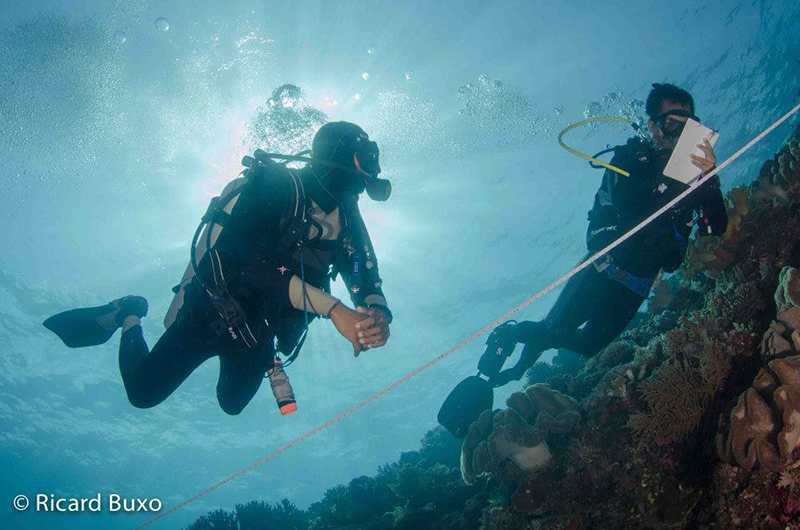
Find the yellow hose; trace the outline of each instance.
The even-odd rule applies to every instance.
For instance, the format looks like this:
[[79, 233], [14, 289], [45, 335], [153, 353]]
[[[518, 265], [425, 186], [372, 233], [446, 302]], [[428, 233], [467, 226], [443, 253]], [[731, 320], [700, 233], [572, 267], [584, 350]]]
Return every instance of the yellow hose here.
[[571, 153], [609, 169], [629, 178], [630, 174], [620, 168], [584, 154], [568, 146], [563, 142], [562, 138], [564, 134], [575, 128], [591, 123], [602, 121], [616, 121], [627, 124], [631, 124], [634, 123], [629, 120], [619, 117], [607, 116], [609, 117], [596, 117], [583, 120], [568, 126], [559, 133], [558, 140], [559, 144], [565, 149]]

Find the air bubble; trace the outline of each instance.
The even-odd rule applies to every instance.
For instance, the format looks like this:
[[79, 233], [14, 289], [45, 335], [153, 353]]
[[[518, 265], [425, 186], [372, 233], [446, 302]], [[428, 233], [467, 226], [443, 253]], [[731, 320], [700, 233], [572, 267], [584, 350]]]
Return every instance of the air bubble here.
[[156, 29], [160, 31], [165, 32], [169, 31], [170, 27], [169, 21], [164, 17], [160, 17], [155, 20], [155, 25]]
[[410, 71], [407, 71], [405, 74], [405, 80], [409, 81], [412, 79], [413, 75], [414, 74]]
[[362, 93], [358, 92], [354, 94], [354, 98], [356, 101], [360, 101], [361, 100], [363, 96]]
[[370, 78], [370, 74], [367, 72], [363, 72], [361, 77], [362, 77], [363, 80], [368, 80]]
[[370, 47], [367, 51], [368, 54], [373, 55], [375, 53], [375, 49], [374, 47]]

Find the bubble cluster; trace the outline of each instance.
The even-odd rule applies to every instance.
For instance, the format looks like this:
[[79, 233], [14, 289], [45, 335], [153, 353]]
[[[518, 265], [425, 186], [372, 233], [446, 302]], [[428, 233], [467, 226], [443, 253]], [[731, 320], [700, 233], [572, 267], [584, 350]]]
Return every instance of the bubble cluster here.
[[518, 144], [536, 135], [540, 120], [535, 116], [533, 106], [524, 95], [508, 86], [504, 80], [482, 73], [476, 80], [468, 83], [459, 89], [458, 96], [462, 103], [462, 107], [458, 113], [464, 120], [486, 135], [483, 139], [489, 140], [488, 135], [493, 140], [505, 144], [513, 143]]
[[389, 169], [401, 160], [419, 156], [426, 156], [435, 151], [442, 157], [453, 150], [452, 136], [447, 134], [443, 123], [434, 105], [421, 90], [409, 91], [407, 87], [397, 87], [380, 92], [377, 96], [378, 105], [372, 117], [373, 124], [368, 133], [380, 143], [382, 164]]
[[[602, 97], [600, 101], [594, 101], [589, 103], [584, 111], [583, 116], [587, 119], [604, 116], [617, 116], [629, 120], [639, 126], [638, 133], [641, 137], [646, 134], [646, 129], [640, 126], [645, 123], [644, 112], [644, 102], [636, 99], [629, 99], [621, 89], [616, 89]], [[596, 130], [600, 124], [594, 123], [588, 126], [590, 130]]]
[[[310, 148], [314, 134], [328, 119], [326, 114], [308, 104], [301, 89], [294, 84], [284, 84], [274, 90], [266, 106], [257, 108], [256, 115], [248, 122], [245, 143], [249, 151], [259, 147], [270, 152], [295, 153]], [[329, 105], [339, 105], [337, 100], [328, 98]]]
[[154, 23], [157, 30], [163, 32], [169, 31], [170, 27], [170, 23], [166, 18], [162, 16], [157, 18]]
[[44, 194], [58, 184], [58, 179], [63, 178], [67, 186], [76, 187], [88, 178], [90, 168], [98, 162], [105, 146], [119, 138], [121, 133], [119, 95], [123, 87], [123, 69], [120, 53], [121, 36], [93, 21], [76, 23], [64, 17], [42, 15], [23, 23], [0, 29], [0, 150], [3, 154], [3, 180], [6, 197], [12, 197], [11, 204], [16, 205], [29, 196], [31, 188]]

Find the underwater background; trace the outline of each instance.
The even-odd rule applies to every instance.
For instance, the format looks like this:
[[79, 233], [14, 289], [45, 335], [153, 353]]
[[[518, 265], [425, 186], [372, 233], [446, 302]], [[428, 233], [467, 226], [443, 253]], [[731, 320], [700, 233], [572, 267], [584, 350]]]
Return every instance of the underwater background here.
[[[130, 528], [149, 519], [147, 514], [43, 514], [15, 512], [10, 501], [18, 494], [52, 493], [73, 498], [114, 492], [126, 497], [158, 497], [168, 509], [356, 404], [456, 344], [561, 276], [583, 256], [587, 213], [602, 173], [557, 146], [556, 135], [567, 125], [589, 116], [619, 115], [641, 120], [651, 82], [672, 82], [692, 92], [702, 123], [720, 131], [717, 160], [724, 160], [797, 103], [800, 84], [800, 3], [788, 1], [598, 2], [279, 2], [9, 1], [0, 2], [0, 242], [0, 526], [7, 528]], [[218, 360], [207, 361], [165, 403], [145, 411], [129, 405], [119, 375], [116, 340], [89, 350], [68, 350], [40, 324], [48, 315], [74, 307], [101, 304], [127, 294], [146, 295], [152, 308], [142, 327], [151, 346], [163, 330], [161, 320], [188, 260], [190, 238], [209, 202], [241, 170], [240, 159], [257, 147], [286, 153], [306, 149], [317, 126], [340, 118], [360, 124], [381, 147], [383, 175], [392, 181], [395, 193], [387, 203], [360, 202], [380, 262], [385, 292], [395, 317], [388, 346], [355, 357], [328, 321], [314, 324], [301, 356], [288, 371], [298, 399], [299, 412], [283, 418], [265, 386], [240, 416], [228, 416], [219, 409], [215, 394]], [[377, 469], [420, 445], [420, 440], [435, 424], [439, 405], [457, 382], [475, 373], [483, 337], [332, 427], [154, 524], [153, 528], [182, 528], [209, 511], [252, 500], [275, 502], [285, 498], [304, 510], [327, 490]], [[723, 192], [750, 181], [792, 133], [793, 118], [721, 173]], [[633, 131], [614, 124], [573, 131], [568, 143], [591, 153], [623, 141]], [[519, 315], [526, 319], [542, 318], [556, 297], [554, 292]], [[516, 382], [496, 392], [495, 407], [523, 385]]]

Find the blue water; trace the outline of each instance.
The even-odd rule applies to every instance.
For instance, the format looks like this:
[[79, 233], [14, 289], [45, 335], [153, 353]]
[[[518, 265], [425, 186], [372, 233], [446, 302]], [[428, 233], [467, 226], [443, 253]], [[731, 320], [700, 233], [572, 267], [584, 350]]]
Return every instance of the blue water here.
[[[42, 493], [78, 497], [117, 493], [125, 497], [160, 498], [166, 509], [266, 455], [438, 355], [566, 272], [583, 255], [586, 215], [601, 174], [556, 145], [558, 130], [586, 115], [638, 115], [652, 82], [673, 82], [692, 92], [702, 121], [721, 132], [716, 155], [724, 160], [796, 103], [800, 84], [800, 5], [796, 2], [622, 2], [411, 2], [169, 2], [5, 1], [0, 3], [0, 220], [0, 470], [0, 528], [130, 528], [147, 520], [147, 515], [16, 513], [11, 506], [14, 495]], [[381, 146], [383, 175], [393, 180], [395, 195], [385, 204], [361, 202], [380, 259], [385, 292], [396, 317], [389, 345], [354, 359], [329, 322], [314, 324], [302, 356], [289, 372], [301, 407], [296, 415], [281, 417], [267, 388], [236, 418], [223, 414], [215, 399], [218, 360], [207, 361], [166, 403], [146, 411], [128, 405], [117, 367], [116, 340], [89, 350], [67, 350], [39, 324], [47, 315], [73, 307], [99, 304], [131, 292], [148, 297], [152, 308], [143, 330], [152, 345], [163, 329], [159, 323], [188, 259], [188, 243], [209, 199], [240, 171], [240, 157], [260, 144], [288, 151], [299, 146], [285, 126], [268, 121], [271, 91], [287, 82], [301, 88], [305, 98], [297, 106], [361, 124]], [[416, 449], [452, 385], [474, 372], [482, 338], [331, 428], [173, 514], [153, 528], [180, 528], [209, 510], [257, 499], [273, 501], [286, 497], [303, 509], [329, 489], [396, 459], [402, 451]], [[748, 182], [791, 131], [792, 119], [721, 174], [725, 189]], [[590, 152], [622, 141], [630, 131], [611, 125], [571, 133], [570, 142]], [[522, 313], [524, 318], [542, 317], [555, 297], [551, 294]], [[256, 130], [250, 125], [260, 113], [272, 128]], [[520, 384], [499, 392], [498, 403]]]

